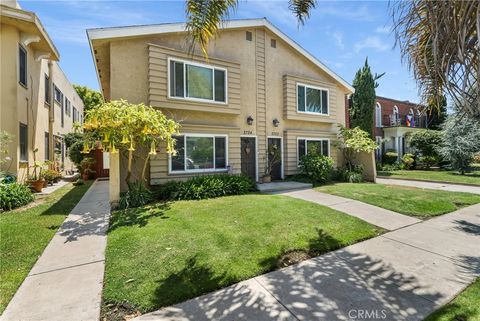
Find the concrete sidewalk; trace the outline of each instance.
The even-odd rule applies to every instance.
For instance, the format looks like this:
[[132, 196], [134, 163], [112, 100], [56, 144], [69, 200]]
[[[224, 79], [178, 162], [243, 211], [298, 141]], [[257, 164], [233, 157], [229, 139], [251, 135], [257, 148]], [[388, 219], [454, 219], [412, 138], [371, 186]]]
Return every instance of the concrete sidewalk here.
[[480, 194], [480, 186], [475, 186], [455, 184], [440, 183], [414, 180], [393, 179], [377, 177], [376, 183], [390, 185], [394, 185], [407, 186], [419, 188], [430, 189], [442, 190], [456, 192], [465, 192], [469, 193]]
[[361, 219], [370, 223], [388, 230], [393, 230], [410, 225], [421, 222], [421, 220], [371, 205], [355, 200], [316, 191], [312, 189], [308, 189], [306, 190], [290, 191], [274, 193], [292, 197], [312, 202], [323, 205]]
[[66, 219], [28, 275], [2, 315], [1, 321], [78, 321], [92, 321], [99, 320], [104, 269], [104, 254], [106, 243], [106, 234], [110, 212], [108, 181], [96, 181], [85, 194]]
[[480, 274], [480, 203], [452, 213], [394, 231], [383, 235], [307, 261], [242, 282], [226, 288], [134, 319], [138, 321], [205, 321], [209, 320], [222, 321], [252, 321], [323, 320], [327, 321], [342, 320], [381, 320], [412, 321], [421, 320], [433, 311], [451, 300]]

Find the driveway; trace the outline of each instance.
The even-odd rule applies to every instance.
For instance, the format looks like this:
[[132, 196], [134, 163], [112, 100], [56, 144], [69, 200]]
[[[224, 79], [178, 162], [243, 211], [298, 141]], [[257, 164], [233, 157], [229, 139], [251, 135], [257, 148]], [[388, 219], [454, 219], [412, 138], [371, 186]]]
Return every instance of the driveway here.
[[133, 320], [180, 321], [223, 320], [227, 321], [316, 320], [421, 320], [433, 311], [451, 300], [480, 274], [480, 203], [427, 221], [404, 227], [377, 237], [280, 270], [256, 277], [218, 291], [139, 317]]

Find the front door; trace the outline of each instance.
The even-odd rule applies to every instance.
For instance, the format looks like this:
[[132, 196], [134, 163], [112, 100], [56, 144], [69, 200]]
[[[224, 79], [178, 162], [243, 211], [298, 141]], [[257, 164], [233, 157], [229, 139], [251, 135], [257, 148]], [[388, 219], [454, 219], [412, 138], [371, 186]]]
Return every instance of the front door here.
[[282, 148], [281, 144], [282, 140], [281, 138], [268, 138], [268, 162], [271, 166], [272, 170], [271, 171], [271, 176], [272, 180], [282, 180], [282, 158], [281, 154], [282, 152]]
[[241, 137], [241, 170], [242, 174], [246, 175], [256, 181], [256, 137]]

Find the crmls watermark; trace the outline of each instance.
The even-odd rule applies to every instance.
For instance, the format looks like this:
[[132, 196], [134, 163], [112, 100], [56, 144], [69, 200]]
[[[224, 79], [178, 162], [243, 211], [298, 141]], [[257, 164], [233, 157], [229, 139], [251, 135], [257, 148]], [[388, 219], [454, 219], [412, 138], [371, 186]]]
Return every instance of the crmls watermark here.
[[348, 311], [348, 317], [352, 320], [383, 320], [387, 318], [387, 310], [380, 310], [374, 309], [370, 310], [364, 309], [353, 309]]

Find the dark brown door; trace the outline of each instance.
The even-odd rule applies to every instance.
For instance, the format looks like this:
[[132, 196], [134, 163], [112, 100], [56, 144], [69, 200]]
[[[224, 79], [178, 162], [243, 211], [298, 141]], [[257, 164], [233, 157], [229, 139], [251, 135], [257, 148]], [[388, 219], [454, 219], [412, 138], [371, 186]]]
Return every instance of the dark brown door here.
[[241, 172], [254, 180], [256, 180], [256, 137], [241, 137]]
[[[268, 138], [268, 148], [269, 152], [271, 150], [271, 146], [273, 146], [276, 154], [275, 155], [272, 151], [268, 153], [269, 163], [274, 165], [272, 167], [271, 176], [272, 180], [281, 180], [282, 178], [282, 160], [281, 153], [282, 149], [281, 145], [282, 139], [280, 138]], [[272, 161], [274, 157], [275, 159], [276, 157], [276, 161]]]

